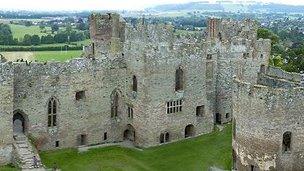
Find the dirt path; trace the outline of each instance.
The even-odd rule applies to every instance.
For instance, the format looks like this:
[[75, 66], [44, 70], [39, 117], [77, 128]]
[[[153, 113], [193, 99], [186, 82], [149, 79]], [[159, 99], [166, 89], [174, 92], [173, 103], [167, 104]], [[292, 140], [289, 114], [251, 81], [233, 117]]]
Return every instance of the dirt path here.
[[29, 61], [33, 61], [35, 57], [33, 52], [0, 52], [0, 54], [1, 54], [9, 61], [16, 61], [17, 59], [21, 59]]

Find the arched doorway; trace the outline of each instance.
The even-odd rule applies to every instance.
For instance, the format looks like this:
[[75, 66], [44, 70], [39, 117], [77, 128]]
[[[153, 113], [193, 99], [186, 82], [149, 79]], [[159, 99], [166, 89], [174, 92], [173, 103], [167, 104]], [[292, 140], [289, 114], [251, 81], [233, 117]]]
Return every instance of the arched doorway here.
[[195, 134], [195, 130], [193, 125], [191, 123], [189, 126], [188, 124], [185, 128], [185, 138], [194, 136]]
[[20, 112], [15, 112], [13, 116], [13, 133], [16, 134], [25, 134], [27, 130], [27, 121], [24, 115]]
[[124, 135], [124, 140], [128, 140], [134, 142], [135, 140], [135, 130], [133, 126], [129, 124], [128, 124], [127, 128], [124, 132], [123, 137]]

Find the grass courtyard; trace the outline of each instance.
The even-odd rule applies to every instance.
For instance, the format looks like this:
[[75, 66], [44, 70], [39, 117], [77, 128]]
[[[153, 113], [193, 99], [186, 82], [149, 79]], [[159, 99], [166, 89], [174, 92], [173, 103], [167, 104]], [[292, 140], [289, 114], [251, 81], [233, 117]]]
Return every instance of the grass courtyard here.
[[206, 171], [210, 166], [214, 166], [227, 170], [231, 168], [231, 125], [227, 125], [223, 131], [216, 131], [212, 133], [198, 137], [156, 147], [145, 149], [141, 151], [134, 149], [129, 149], [116, 146], [102, 148], [92, 149], [87, 152], [82, 153], [78, 153], [76, 149], [70, 149], [42, 152], [41, 157], [43, 162], [47, 167], [52, 168], [55, 162], [58, 167], [64, 171], [71, 171], [84, 170], [88, 171], [103, 170], [107, 170], [111, 171], [113, 170], [134, 171], [138, 170], [151, 171], [159, 171], [163, 170], [170, 171], [185, 170], [190, 171], [195, 170]]

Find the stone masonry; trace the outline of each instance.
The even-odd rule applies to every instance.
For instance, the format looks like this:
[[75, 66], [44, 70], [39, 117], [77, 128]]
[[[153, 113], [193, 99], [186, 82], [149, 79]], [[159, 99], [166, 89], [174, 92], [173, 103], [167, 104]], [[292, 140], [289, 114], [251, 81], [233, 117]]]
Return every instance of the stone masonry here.
[[303, 122], [304, 100], [304, 87], [301, 81], [304, 77], [296, 73], [289, 73], [277, 68], [271, 67], [266, 67], [262, 66], [256, 83], [250, 83], [235, 79], [235, 84], [233, 92], [233, 151], [234, 169], [239, 170], [257, 171], [261, 170], [266, 171], [270, 170], [285, 171], [300, 171], [304, 169], [304, 126]]
[[184, 38], [176, 37], [173, 26], [161, 24], [154, 25], [146, 24], [144, 20], [139, 20], [135, 26], [128, 25], [118, 14], [91, 14], [90, 19], [90, 31], [92, 44], [84, 48], [82, 58], [74, 59], [67, 62], [49, 62], [45, 63], [33, 62], [1, 62], [0, 67], [0, 104], [0, 134], [3, 135], [0, 142], [0, 164], [10, 163], [13, 158], [12, 154], [13, 134], [18, 133], [24, 134], [34, 141], [40, 150], [63, 148], [127, 141], [133, 142], [135, 146], [144, 147], [154, 146], [212, 132], [215, 123], [222, 124], [231, 121], [232, 113], [233, 77], [237, 78], [247, 82], [257, 82], [261, 65], [267, 67], [270, 51], [270, 40], [256, 39], [257, 24], [251, 20], [239, 21], [209, 19], [208, 26], [203, 38], [190, 37]]

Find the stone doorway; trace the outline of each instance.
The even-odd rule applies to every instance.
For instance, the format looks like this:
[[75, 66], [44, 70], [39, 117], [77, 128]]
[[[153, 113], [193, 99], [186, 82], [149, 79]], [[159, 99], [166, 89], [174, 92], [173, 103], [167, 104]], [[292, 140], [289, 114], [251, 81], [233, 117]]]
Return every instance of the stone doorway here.
[[221, 124], [221, 115], [218, 113], [216, 113], [215, 116], [215, 124]]
[[133, 126], [129, 124], [128, 123], [127, 128], [124, 132], [123, 137], [124, 135], [124, 140], [128, 140], [134, 142], [135, 140], [135, 130]]
[[20, 112], [16, 112], [13, 116], [13, 133], [16, 134], [25, 134], [27, 130], [27, 123], [26, 116]]
[[195, 134], [195, 130], [193, 125], [191, 123], [189, 126], [188, 124], [185, 128], [185, 138], [189, 137], [193, 137]]

